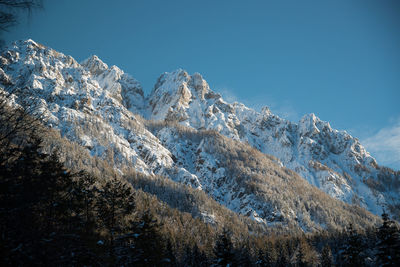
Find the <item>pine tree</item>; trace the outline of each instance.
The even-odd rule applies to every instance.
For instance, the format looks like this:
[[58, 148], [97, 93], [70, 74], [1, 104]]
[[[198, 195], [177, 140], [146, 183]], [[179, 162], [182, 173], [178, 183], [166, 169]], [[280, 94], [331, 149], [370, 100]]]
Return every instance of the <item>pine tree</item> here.
[[16, 155], [19, 155], [0, 168], [0, 178], [3, 191], [0, 192], [0, 197], [2, 206], [0, 210], [7, 214], [1, 222], [2, 227], [6, 226], [7, 232], [2, 231], [2, 236], [7, 236], [7, 243], [10, 249], [8, 255], [2, 258], [8, 264], [12, 262], [12, 265], [24, 265], [24, 263], [34, 261], [38, 264], [45, 265], [51, 264], [64, 265], [68, 263], [76, 265], [84, 246], [79, 235], [79, 223], [75, 215], [77, 210], [75, 198], [73, 194], [74, 182], [74, 177], [63, 165], [59, 160], [56, 154], [48, 155], [41, 152], [41, 139], [31, 135], [30, 141], [26, 143]]
[[134, 239], [134, 248], [132, 252], [133, 261], [135, 266], [160, 266], [165, 265], [169, 261], [165, 261], [165, 243], [163, 238], [160, 232], [160, 226], [156, 219], [152, 215], [149, 211], [145, 211], [138, 222], [134, 225], [133, 229], [135, 238]]
[[234, 265], [241, 266], [253, 266], [253, 263], [251, 258], [250, 251], [249, 247], [245, 246], [243, 247], [235, 250], [235, 252]]
[[76, 174], [75, 188], [74, 189], [75, 196], [80, 205], [79, 206], [81, 209], [77, 211], [82, 220], [84, 224], [83, 226], [86, 234], [90, 234], [93, 229], [96, 228], [95, 207], [98, 196], [99, 191], [96, 185], [97, 180], [94, 176], [90, 174], [85, 171], [81, 171]]
[[41, 138], [36, 138], [34, 142], [27, 144], [23, 147], [18, 147], [13, 157], [6, 161], [3, 161], [0, 167], [0, 181], [1, 185], [0, 198], [1, 239], [2, 249], [2, 259], [3, 265], [25, 265], [30, 259], [37, 259], [38, 252], [41, 252], [39, 240], [43, 232], [43, 226], [38, 222], [40, 217], [36, 211], [41, 209], [42, 201], [47, 199], [45, 187], [39, 187], [40, 182], [41, 162], [46, 159], [45, 155], [37, 152], [41, 147]]
[[167, 242], [165, 253], [165, 266], [177, 266], [177, 265], [176, 256], [175, 258], [174, 252], [171, 241], [169, 239]]
[[321, 253], [321, 266], [324, 267], [329, 267], [333, 266], [333, 262], [331, 249], [330, 249], [329, 245], [325, 245]]
[[200, 251], [200, 250], [196, 243], [195, 243], [193, 247], [191, 248], [188, 246], [186, 250], [186, 254], [182, 263], [183, 265], [192, 267], [197, 266], [209, 266], [207, 258], [204, 252]]
[[298, 250], [296, 256], [296, 263], [298, 267], [306, 267], [307, 265], [305, 257], [305, 253], [306, 245], [304, 240], [301, 240], [298, 246]]
[[266, 265], [267, 266], [273, 266], [274, 263], [276, 259], [276, 253], [274, 245], [270, 242], [267, 242], [267, 245], [264, 253], [264, 257]]
[[271, 249], [268, 245], [265, 251], [264, 251], [261, 249], [259, 249], [258, 254], [256, 265], [264, 267], [264, 266], [268, 267], [269, 266], [273, 266], [273, 262], [272, 254], [273, 254]]
[[257, 259], [256, 264], [258, 266], [264, 266], [266, 265], [264, 257], [264, 253], [262, 249], [260, 248], [258, 251]]
[[108, 231], [109, 239], [109, 253], [112, 261], [114, 261], [114, 239], [125, 230], [128, 226], [126, 223], [125, 217], [133, 212], [135, 205], [135, 200], [132, 187], [126, 183], [116, 178], [107, 181], [107, 182], [99, 191], [97, 204], [98, 214], [98, 218], [104, 228]]
[[49, 228], [47, 231], [57, 230], [59, 228], [64, 228], [64, 231], [70, 231], [75, 230], [79, 225], [70, 214], [75, 213], [76, 207], [74, 202], [75, 198], [73, 194], [74, 183], [73, 182], [73, 176], [58, 159], [58, 156], [54, 153], [44, 162], [42, 162], [40, 177], [41, 181], [40, 185], [42, 189], [43, 194], [47, 196], [47, 199], [42, 201], [42, 214], [47, 214], [47, 216], [43, 216], [43, 224], [47, 223]]
[[74, 246], [78, 246], [77, 259], [77, 265], [87, 266], [99, 261], [100, 257], [96, 256], [96, 252], [93, 248], [97, 247], [97, 242], [101, 238], [98, 232], [99, 228], [98, 227], [99, 224], [96, 218], [96, 203], [98, 196], [98, 191], [95, 185], [97, 179], [92, 175], [82, 170], [81, 172], [74, 174], [74, 180], [71, 188], [68, 189], [69, 193], [71, 213], [73, 214], [70, 219], [73, 229], [71, 229], [71, 236], [77, 236], [80, 242]]
[[377, 235], [379, 239], [377, 256], [377, 260], [380, 266], [400, 266], [400, 232], [399, 228], [394, 221], [390, 219], [388, 214], [384, 211], [382, 215], [383, 224], [378, 229]]
[[290, 262], [289, 261], [289, 257], [287, 249], [285, 245], [285, 244], [280, 243], [282, 244], [279, 244], [277, 259], [276, 266], [279, 267], [284, 267], [288, 266]]
[[233, 265], [235, 256], [233, 250], [233, 245], [230, 237], [230, 233], [228, 229], [224, 227], [221, 234], [218, 237], [215, 244], [214, 248], [215, 260], [215, 264], [218, 266], [231, 266]]
[[346, 266], [352, 266], [357, 267], [364, 266], [363, 258], [362, 254], [364, 246], [361, 237], [353, 227], [351, 223], [347, 231], [347, 235], [348, 235], [342, 255], [344, 262]]

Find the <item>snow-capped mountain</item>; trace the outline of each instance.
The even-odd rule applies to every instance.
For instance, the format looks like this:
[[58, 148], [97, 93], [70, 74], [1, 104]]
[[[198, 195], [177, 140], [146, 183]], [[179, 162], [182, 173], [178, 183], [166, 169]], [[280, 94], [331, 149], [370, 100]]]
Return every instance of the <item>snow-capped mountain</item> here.
[[[375, 160], [357, 140], [344, 131], [338, 131], [330, 127], [329, 123], [322, 121], [313, 114], [306, 115], [297, 123], [290, 122], [271, 113], [267, 106], [258, 112], [239, 103], [230, 104], [225, 102], [220, 95], [211, 91], [206, 81], [197, 73], [191, 76], [181, 69], [171, 73], [164, 73], [159, 79], [149, 97], [148, 113], [149, 119], [177, 121], [183, 125], [197, 129], [214, 130], [232, 139], [246, 142], [263, 153], [273, 155], [278, 158], [283, 165], [295, 171], [307, 180], [310, 184], [314, 185], [330, 195], [345, 202], [357, 204], [377, 214], [381, 211], [381, 205], [397, 203], [399, 196], [399, 173], [379, 166]], [[398, 184], [394, 187], [388, 186], [387, 181]]]
[[[36, 110], [45, 116], [45, 124], [59, 130], [63, 136], [87, 149], [92, 156], [103, 158], [122, 173], [129, 167], [148, 175], [161, 175], [204, 191], [219, 202], [232, 210], [267, 224], [282, 222], [296, 224], [306, 230], [329, 226], [327, 221], [338, 220], [337, 226], [347, 223], [337, 218], [341, 212], [353, 220], [368, 221], [375, 220], [359, 209], [352, 215], [352, 207], [343, 203], [356, 204], [376, 214], [381, 213], [381, 205], [387, 205], [393, 214], [399, 216], [400, 182], [400, 173], [378, 165], [357, 140], [345, 132], [335, 130], [312, 114], [304, 116], [297, 124], [275, 116], [266, 107], [259, 112], [239, 103], [226, 103], [219, 94], [212, 91], [200, 74], [190, 75], [182, 70], [162, 74], [150, 95], [145, 97], [139, 82], [115, 66], [110, 67], [94, 55], [80, 64], [70, 57], [30, 40], [17, 42], [2, 52], [0, 59], [0, 81], [2, 89], [12, 93], [10, 103], [17, 105], [34, 105]], [[292, 199], [275, 198], [276, 193]], [[324, 195], [316, 187], [328, 194]]]

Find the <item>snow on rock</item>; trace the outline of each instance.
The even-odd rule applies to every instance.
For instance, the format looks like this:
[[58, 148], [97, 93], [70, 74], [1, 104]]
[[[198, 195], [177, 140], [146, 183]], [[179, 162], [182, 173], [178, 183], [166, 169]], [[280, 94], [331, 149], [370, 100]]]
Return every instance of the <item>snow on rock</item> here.
[[[275, 162], [296, 172], [309, 182], [335, 198], [362, 206], [376, 214], [380, 214], [382, 205], [395, 205], [399, 203], [399, 187], [391, 186], [392, 181], [399, 180], [400, 173], [378, 165], [375, 160], [362, 146], [357, 139], [342, 131], [335, 130], [313, 114], [305, 115], [297, 124], [273, 115], [267, 106], [259, 112], [240, 103], [228, 103], [217, 93], [213, 92], [200, 74], [196, 73], [192, 75], [181, 69], [160, 76], [149, 96], [145, 97], [140, 83], [114, 65], [110, 67], [95, 55], [79, 64], [73, 58], [30, 40], [15, 43], [2, 52], [0, 59], [0, 90], [6, 90], [13, 93], [10, 103], [23, 105], [35, 103], [37, 110], [46, 115], [45, 123], [54, 128], [59, 129], [62, 135], [86, 148], [92, 155], [105, 159], [119, 171], [128, 165], [145, 174], [159, 174], [204, 191], [229, 208], [261, 222], [272, 221], [266, 217], [278, 218], [282, 216], [297, 218], [301, 222], [301, 215], [293, 212], [276, 210], [273, 215], [264, 215], [262, 209], [263, 203], [257, 203], [257, 199], [236, 187], [233, 180], [226, 179], [226, 172], [213, 154], [207, 152], [207, 145], [196, 133], [201, 130], [216, 131], [229, 138], [247, 143], [261, 152], [275, 156]], [[154, 124], [160, 121], [171, 123], [154, 127], [139, 119], [135, 114], [139, 114]], [[178, 125], [186, 127], [183, 131], [178, 131]], [[167, 126], [175, 123], [176, 127]]]
[[9, 49], [2, 53], [0, 60], [6, 63], [1, 65], [1, 69], [9, 76], [9, 82], [5, 84], [5, 89], [14, 93], [16, 101], [21, 104], [28, 102], [46, 115], [46, 123], [52, 127], [59, 129], [62, 135], [73, 141], [77, 142], [90, 151], [91, 155], [107, 159], [111, 166], [118, 168], [125, 164], [129, 164], [137, 170], [147, 174], [157, 173], [172, 166], [171, 154], [159, 142], [135, 117], [129, 110], [136, 111], [142, 108], [144, 100], [142, 90], [138, 82], [114, 66], [110, 68], [94, 55], [80, 65], [71, 57], [36, 43], [31, 40], [15, 42]]
[[142, 87], [138, 81], [115, 66], [109, 68], [108, 65], [101, 61], [98, 57], [94, 55], [81, 63], [82, 67], [84, 68], [92, 74], [92, 78], [97, 81], [100, 87], [108, 91], [112, 94], [114, 98], [118, 99], [127, 109], [136, 114], [141, 113], [144, 108], [144, 97]]
[[375, 160], [357, 140], [344, 131], [339, 131], [332, 129], [329, 123], [322, 121], [313, 114], [305, 115], [297, 124], [283, 119], [271, 113], [267, 106], [258, 112], [240, 103], [234, 103], [230, 104], [224, 101], [220, 95], [211, 91], [206, 81], [197, 73], [191, 76], [182, 69], [171, 73], [165, 73], [160, 77], [148, 99], [149, 103], [147, 116], [151, 119], [158, 120], [174, 121], [197, 130], [214, 130], [230, 138], [246, 142], [262, 152], [277, 157], [282, 164], [300, 174], [309, 182], [334, 197], [349, 203], [357, 204], [376, 214], [380, 214], [382, 205], [394, 205], [400, 201], [399, 187], [392, 188], [381, 183], [383, 178], [394, 182], [399, 179], [400, 173], [378, 166]]

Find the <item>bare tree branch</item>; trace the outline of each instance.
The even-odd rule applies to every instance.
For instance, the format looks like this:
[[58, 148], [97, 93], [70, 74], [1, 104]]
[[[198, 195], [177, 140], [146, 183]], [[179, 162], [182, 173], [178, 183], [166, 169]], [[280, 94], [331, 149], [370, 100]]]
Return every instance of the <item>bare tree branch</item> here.
[[18, 17], [20, 12], [26, 12], [30, 15], [33, 9], [42, 8], [43, 6], [43, 0], [0, 0], [0, 32], [6, 32], [13, 26], [18, 25]]
[[[34, 98], [28, 98], [29, 100], [17, 107], [10, 105], [13, 96], [13, 92], [8, 92], [1, 88], [0, 89], [0, 166], [6, 162], [11, 158], [16, 157], [15, 153], [28, 142], [32, 138], [36, 138], [41, 135], [40, 131], [44, 128], [41, 122], [46, 118], [44, 112], [38, 112], [39, 103], [35, 103]], [[16, 92], [16, 89], [12, 90]]]

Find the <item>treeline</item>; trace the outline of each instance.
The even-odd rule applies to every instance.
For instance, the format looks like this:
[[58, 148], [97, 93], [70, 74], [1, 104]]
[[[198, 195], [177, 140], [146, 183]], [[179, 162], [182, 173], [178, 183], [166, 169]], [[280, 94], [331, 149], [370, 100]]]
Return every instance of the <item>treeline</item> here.
[[[153, 122], [149, 121], [150, 125], [157, 125], [166, 128], [156, 129], [151, 129], [154, 135], [158, 137], [162, 144], [174, 154], [178, 165], [195, 174], [204, 191], [229, 208], [232, 202], [236, 201], [240, 204], [235, 207], [237, 212], [242, 212], [246, 215], [246, 210], [236, 207], [248, 207], [256, 211], [259, 217], [273, 223], [275, 227], [295, 228], [307, 231], [317, 231], [322, 228], [329, 229], [341, 229], [352, 223], [355, 227], [366, 227], [375, 225], [379, 221], [379, 217], [375, 216], [359, 206], [350, 205], [331, 197], [317, 188], [311, 185], [303, 178], [293, 171], [280, 166], [274, 157], [264, 154], [252, 147], [242, 142], [236, 141], [211, 131], [196, 131], [182, 126], [176, 127], [171, 123]], [[198, 181], [189, 181], [183, 182], [196, 187]], [[174, 173], [170, 172], [168, 176], [174, 178]], [[230, 192], [229, 194], [225, 193], [221, 196], [221, 192]], [[185, 145], [176, 146], [177, 143]], [[215, 191], [214, 188], [221, 188]]]
[[[187, 212], [178, 205], [172, 209], [174, 190], [172, 183], [150, 183], [136, 177], [128, 182], [110, 170], [102, 174], [94, 174], [88, 171], [68, 170], [60, 160], [57, 151], [49, 154], [44, 152], [43, 143], [45, 128], [23, 110], [11, 110], [7, 105], [0, 105], [0, 255], [0, 266], [105, 266], [305, 266], [400, 266], [399, 227], [384, 213], [382, 225], [369, 229], [355, 229], [350, 225], [346, 231], [324, 232], [308, 234], [297, 232], [279, 234], [272, 231], [260, 232], [229, 224], [229, 220], [206, 223], [199, 217], [193, 216], [191, 211], [195, 206], [187, 193], [180, 191], [187, 199]], [[161, 192], [166, 193], [170, 190], [170, 199], [166, 194], [160, 199], [155, 196]]]
[[[259, 266], [367, 266], [400, 266], [399, 230], [395, 222], [389, 219], [387, 214], [383, 214], [383, 224], [376, 229], [359, 232], [351, 227], [343, 232], [285, 236], [267, 235], [248, 235], [244, 233], [233, 233], [229, 228], [210, 228], [200, 221], [196, 222], [203, 225], [202, 233], [191, 233], [199, 235], [199, 239], [172, 233], [168, 230], [171, 226], [164, 226], [155, 213], [158, 206], [142, 196], [143, 192], [134, 190], [130, 184], [117, 178], [111, 178], [106, 182], [101, 183], [97, 178], [85, 172], [71, 173], [59, 161], [55, 155], [48, 155], [40, 152], [40, 139], [36, 138], [22, 149], [14, 159], [2, 164], [0, 169], [1, 255], [2, 266], [52, 265], [68, 266], [72, 265], [148, 266]], [[183, 218], [175, 215], [176, 223], [177, 231], [186, 231], [191, 225], [183, 225], [177, 221]], [[209, 239], [200, 236], [203, 234], [210, 235]], [[191, 244], [184, 240], [190, 238]]]
[[35, 136], [21, 148], [15, 147], [12, 156], [2, 162], [0, 170], [1, 266], [52, 265], [111, 265], [115, 266], [130, 265], [148, 266], [157, 265], [167, 265], [174, 260], [169, 244], [160, 231], [160, 224], [154, 217], [150, 209], [139, 213], [136, 212], [136, 194], [131, 185], [117, 178], [111, 178], [106, 182], [102, 183], [95, 177], [86, 172], [71, 173], [59, 161], [56, 154], [50, 155], [41, 152], [41, 139]]

